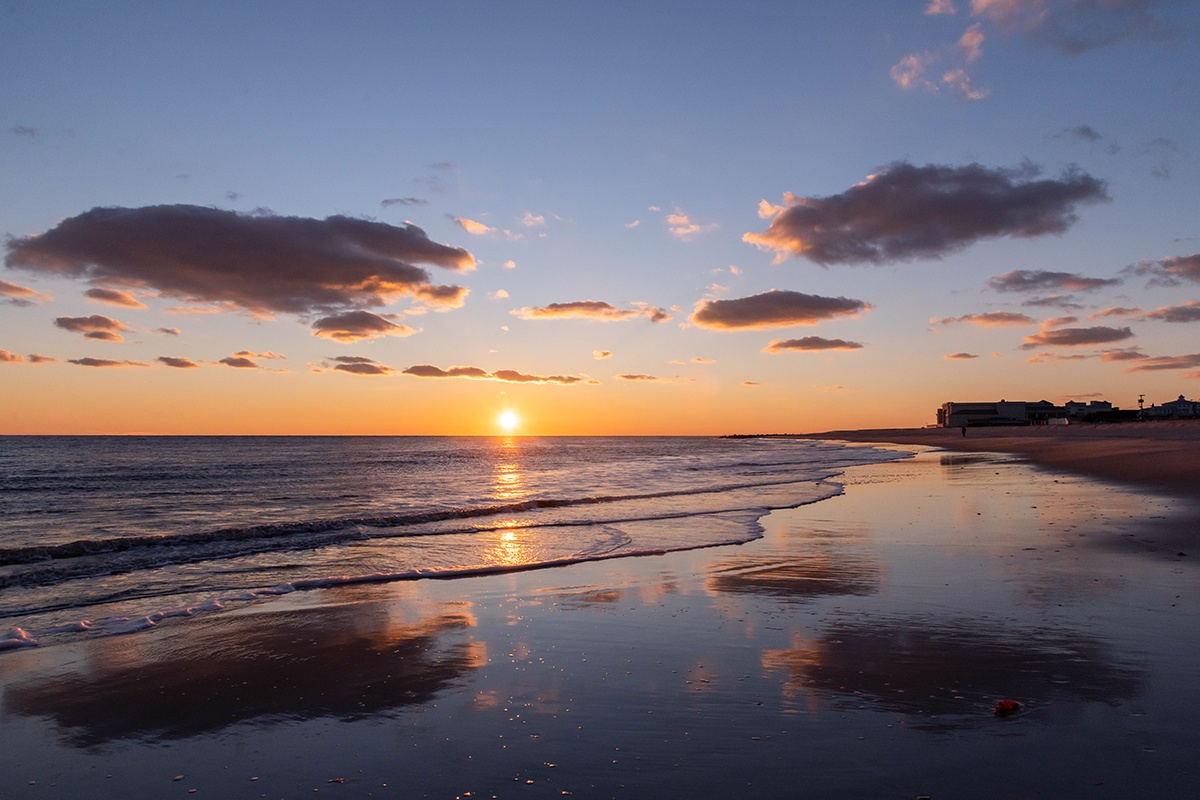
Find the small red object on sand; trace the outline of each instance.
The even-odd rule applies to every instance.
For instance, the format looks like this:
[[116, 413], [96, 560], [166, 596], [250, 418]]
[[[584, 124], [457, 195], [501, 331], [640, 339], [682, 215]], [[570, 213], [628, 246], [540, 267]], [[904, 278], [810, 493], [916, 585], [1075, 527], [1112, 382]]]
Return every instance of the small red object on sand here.
[[1000, 716], [1008, 716], [1020, 710], [1021, 705], [1018, 701], [1008, 699], [998, 702], [993, 710], [995, 715]]

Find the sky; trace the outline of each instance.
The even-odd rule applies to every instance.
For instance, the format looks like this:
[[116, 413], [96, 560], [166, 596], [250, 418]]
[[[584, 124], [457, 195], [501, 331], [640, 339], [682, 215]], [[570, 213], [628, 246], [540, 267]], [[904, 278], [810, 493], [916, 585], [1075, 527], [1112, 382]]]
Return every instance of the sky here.
[[0, 234], [0, 434], [496, 434], [505, 411], [524, 435], [777, 433], [929, 425], [943, 401], [1104, 399], [1126, 409], [1200, 394], [1200, 4], [1186, 0], [953, 0], [723, 3], [215, 2], [0, 3]]

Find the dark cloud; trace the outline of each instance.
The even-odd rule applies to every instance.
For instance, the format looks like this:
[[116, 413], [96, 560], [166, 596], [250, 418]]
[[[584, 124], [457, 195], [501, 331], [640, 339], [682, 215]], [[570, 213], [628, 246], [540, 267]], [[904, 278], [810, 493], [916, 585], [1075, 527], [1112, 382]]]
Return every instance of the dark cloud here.
[[945, 360], [969, 360], [979, 358], [979, 355], [963, 352], [962, 352], [943, 355]]
[[128, 330], [125, 324], [117, 320], [101, 315], [91, 315], [86, 317], [60, 317], [55, 320], [55, 325], [65, 330], [81, 333], [87, 338], [95, 340], [118, 342], [125, 341], [121, 333]]
[[137, 361], [131, 361], [127, 360], [121, 361], [87, 357], [79, 359], [68, 359], [68, 363], [89, 367], [102, 368], [128, 367], [132, 366], [139, 367], [147, 367], [149, 364]]
[[160, 333], [167, 335], [174, 336], [178, 336], [181, 331], [176, 328], [167, 328], [163, 327], [155, 329], [155, 332]]
[[1128, 348], [1118, 348], [1102, 351], [1100, 354], [1100, 360], [1106, 362], [1129, 361], [1145, 359], [1149, 357], [1136, 346]]
[[188, 369], [199, 368], [201, 365], [186, 358], [180, 357], [160, 356], [155, 360], [169, 367], [181, 369]]
[[1133, 334], [1129, 327], [1115, 328], [1103, 326], [1085, 328], [1062, 328], [1042, 331], [1026, 337], [1021, 349], [1032, 349], [1045, 346], [1075, 346], [1105, 344], [1132, 338]]
[[1200, 367], [1200, 353], [1186, 355], [1158, 357], [1148, 357], [1138, 360], [1137, 365], [1127, 368], [1126, 372], [1134, 372], [1168, 370], [1184, 369]]
[[1176, 323], [1200, 321], [1200, 302], [1190, 301], [1177, 306], [1161, 307], [1152, 312], [1146, 313], [1144, 318]]
[[761, 203], [759, 215], [772, 220], [766, 232], [744, 234], [743, 240], [777, 253], [776, 262], [788, 256], [802, 256], [820, 264], [880, 263], [925, 258], [939, 258], [982, 239], [1005, 236], [1024, 237], [1063, 233], [1076, 221], [1076, 204], [1108, 200], [1104, 182], [1076, 169], [1065, 172], [1058, 180], [1035, 179], [1036, 169], [1030, 165], [1016, 169], [991, 169], [975, 164], [959, 167], [936, 165], [918, 166], [898, 161], [838, 195], [823, 197], [800, 197], [787, 193], [784, 207]]
[[250, 358], [239, 356], [230, 356], [220, 360], [219, 363], [235, 368], [248, 369], [261, 369], [260, 365]]
[[1036, 320], [1022, 313], [1001, 311], [995, 311], [983, 313], [962, 315], [958, 317], [947, 317], [933, 320], [936, 324], [945, 325], [963, 322], [970, 323], [986, 327], [994, 327], [1020, 325], [1034, 324]]
[[334, 315], [316, 320], [312, 325], [315, 336], [333, 339], [340, 342], [349, 343], [388, 336], [408, 336], [418, 331], [408, 326], [395, 323], [384, 317], [364, 310], [357, 310]]
[[1067, 128], [1063, 129], [1062, 134], [1093, 143], [1100, 141], [1103, 137], [1099, 132], [1089, 125], [1084, 124], [1071, 128]]
[[640, 382], [645, 382], [666, 381], [670, 379], [647, 374], [623, 374], [615, 376], [617, 379], [625, 381]]
[[94, 209], [64, 220], [43, 234], [8, 240], [6, 265], [44, 273], [64, 275], [110, 285], [154, 288], [163, 294], [193, 302], [226, 305], [264, 314], [272, 312], [306, 313], [385, 304], [402, 295], [415, 296], [430, 287], [430, 274], [415, 263], [427, 263], [454, 270], [473, 270], [475, 262], [469, 251], [432, 242], [416, 225], [399, 226], [342, 216], [319, 219], [251, 214], [187, 205]]
[[105, 288], [93, 288], [84, 292], [85, 297], [111, 305], [141, 309], [145, 309], [146, 305], [139, 301], [129, 292]]
[[701, 327], [730, 330], [805, 325], [814, 325], [821, 321], [844, 316], [855, 316], [871, 309], [871, 305], [860, 300], [841, 297], [834, 298], [805, 294], [788, 290], [773, 290], [766, 293], [731, 300], [707, 300], [699, 302], [690, 318], [691, 322]]
[[1155, 12], [1155, 6], [1164, 7], [1172, 4], [1172, 0], [1024, 0], [976, 1], [972, 3], [972, 15], [987, 19], [1005, 33], [1023, 35], [1040, 44], [1070, 55], [1077, 55], [1090, 50], [1129, 41], [1147, 42], [1164, 41], [1177, 33], [1175, 26], [1167, 19]]
[[389, 366], [380, 363], [366, 357], [356, 356], [339, 356], [328, 360], [333, 364], [332, 369], [356, 375], [367, 376], [382, 376], [394, 374], [395, 370]]
[[444, 369], [428, 364], [424, 365], [415, 365], [403, 370], [403, 374], [429, 378], [463, 378], [522, 383], [548, 383], [568, 385], [586, 382], [592, 383], [582, 377], [561, 375], [541, 376], [526, 374], [513, 370], [504, 369], [491, 372], [472, 366], [461, 366]]
[[429, 201], [416, 197], [398, 197], [385, 199], [381, 201], [381, 207], [386, 208], [396, 205], [408, 206], [417, 205], [426, 205]]
[[762, 352], [805, 351], [852, 350], [862, 349], [864, 345], [860, 343], [838, 339], [828, 339], [816, 336], [808, 336], [797, 339], [779, 340], [772, 341]]
[[672, 316], [663, 309], [644, 303], [634, 301], [632, 309], [620, 309], [607, 302], [590, 300], [559, 303], [552, 303], [542, 307], [526, 307], [510, 312], [524, 320], [581, 318], [605, 321], [616, 321], [639, 317], [644, 317], [655, 323], [670, 320]]
[[1139, 275], [1152, 275], [1152, 283], [1171, 286], [1178, 286], [1185, 280], [1200, 283], [1200, 254], [1167, 258], [1154, 262], [1144, 262], [1132, 268], [1132, 272]]
[[1003, 292], [1029, 292], [1059, 289], [1071, 292], [1088, 291], [1121, 284], [1121, 278], [1106, 279], [1086, 277], [1073, 273], [1037, 270], [1013, 270], [1001, 275], [990, 278], [987, 283], [993, 290]]
[[6, 281], [0, 280], [0, 297], [5, 298], [9, 304], [19, 306], [33, 306], [53, 298], [26, 287]]

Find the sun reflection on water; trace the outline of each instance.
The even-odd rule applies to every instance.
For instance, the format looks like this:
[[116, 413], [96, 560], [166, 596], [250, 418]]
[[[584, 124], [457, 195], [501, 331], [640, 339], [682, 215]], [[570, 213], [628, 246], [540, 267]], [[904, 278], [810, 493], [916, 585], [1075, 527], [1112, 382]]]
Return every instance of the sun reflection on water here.
[[528, 495], [519, 461], [520, 453], [519, 438], [508, 436], [499, 440], [497, 444], [496, 461], [493, 479], [492, 495], [494, 499], [506, 502], [518, 501]]

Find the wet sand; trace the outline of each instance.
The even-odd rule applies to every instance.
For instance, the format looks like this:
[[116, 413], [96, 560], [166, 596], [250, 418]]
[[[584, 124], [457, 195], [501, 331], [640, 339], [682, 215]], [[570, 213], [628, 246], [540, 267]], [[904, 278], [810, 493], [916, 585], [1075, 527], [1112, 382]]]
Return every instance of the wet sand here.
[[[459, 580], [412, 582], [299, 592], [267, 603], [189, 620], [167, 620], [151, 632], [0, 653], [0, 793], [7, 797], [299, 797], [636, 797], [1091, 798], [1107, 796], [1190, 797], [1200, 782], [1200, 559], [1162, 547], [1158, 532], [1193, 516], [1194, 503], [1178, 496], [1133, 490], [1031, 465], [1005, 453], [920, 451], [914, 459], [850, 470], [844, 496], [767, 516], [763, 538], [745, 545]], [[997, 718], [992, 707], [1005, 698], [1022, 703], [1016, 715]]]

